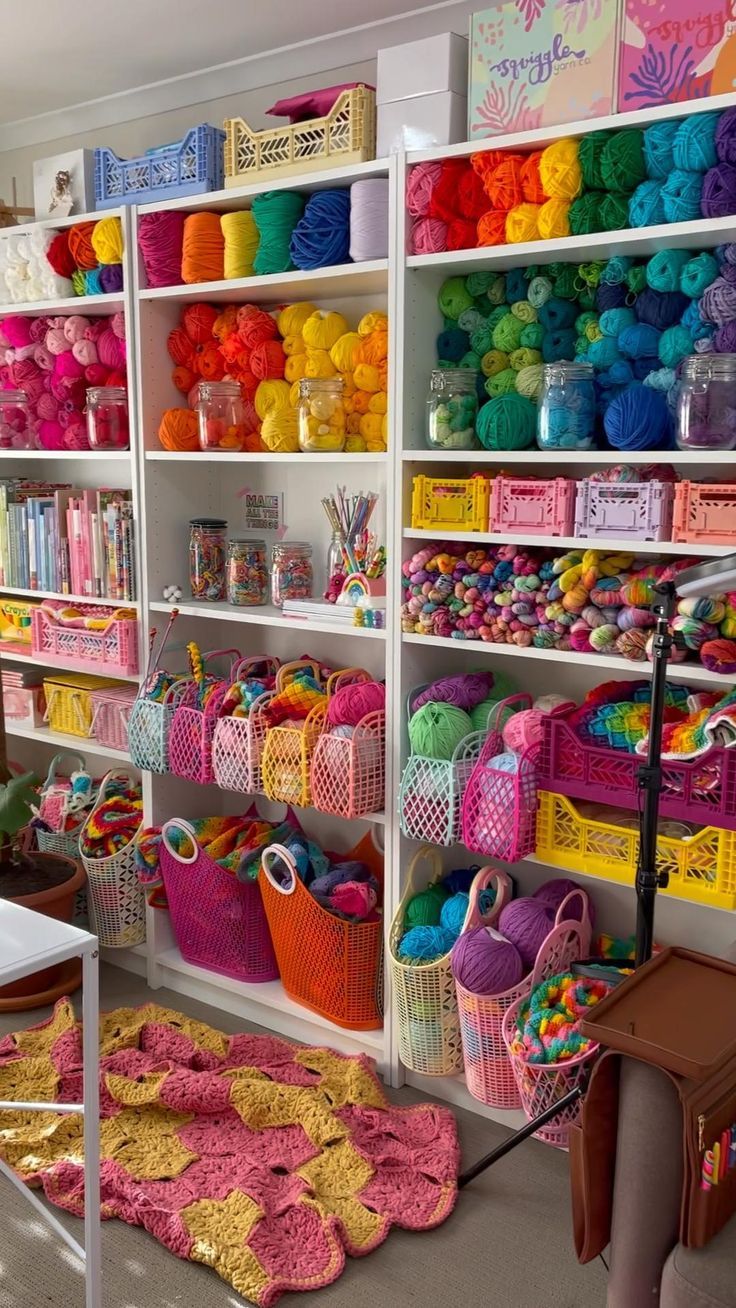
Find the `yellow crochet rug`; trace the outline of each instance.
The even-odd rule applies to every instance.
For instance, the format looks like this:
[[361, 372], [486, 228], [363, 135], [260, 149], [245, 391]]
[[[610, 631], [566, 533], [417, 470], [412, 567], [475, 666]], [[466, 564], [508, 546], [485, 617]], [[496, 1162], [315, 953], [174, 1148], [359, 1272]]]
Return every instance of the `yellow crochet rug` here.
[[[271, 1036], [227, 1035], [171, 1010], [148, 1004], [138, 1009], [118, 1009], [100, 1018], [102, 1215], [142, 1226], [179, 1257], [211, 1266], [243, 1297], [265, 1307], [274, 1304], [285, 1291], [318, 1289], [340, 1277], [347, 1254], [360, 1257], [380, 1245], [393, 1224], [416, 1231], [440, 1225], [455, 1204], [459, 1154], [454, 1119], [448, 1110], [427, 1103], [403, 1109], [388, 1103], [366, 1057], [344, 1057], [328, 1049], [294, 1046]], [[81, 1027], [65, 998], [48, 1021], [0, 1040], [0, 1100], [80, 1102], [82, 1097]], [[0, 1154], [30, 1186], [42, 1186], [49, 1200], [77, 1215], [83, 1214], [83, 1124], [80, 1114], [0, 1112]]]

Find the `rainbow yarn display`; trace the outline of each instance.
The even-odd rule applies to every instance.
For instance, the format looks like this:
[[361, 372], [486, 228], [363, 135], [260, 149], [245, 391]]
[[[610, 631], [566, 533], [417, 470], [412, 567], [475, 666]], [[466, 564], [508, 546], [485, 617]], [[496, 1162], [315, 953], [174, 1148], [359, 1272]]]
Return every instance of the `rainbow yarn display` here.
[[568, 1061], [589, 1051], [594, 1043], [580, 1032], [580, 1022], [611, 990], [611, 984], [601, 979], [578, 978], [571, 973], [563, 973], [548, 979], [535, 988], [530, 997], [519, 1009], [512, 1051], [533, 1064], [553, 1064]]
[[122, 264], [123, 250], [122, 228], [119, 217], [106, 217], [98, 220], [78, 223], [55, 232], [52, 228], [39, 227], [27, 232], [6, 228], [0, 232], [0, 299], [6, 303], [23, 303], [120, 292], [123, 288]]

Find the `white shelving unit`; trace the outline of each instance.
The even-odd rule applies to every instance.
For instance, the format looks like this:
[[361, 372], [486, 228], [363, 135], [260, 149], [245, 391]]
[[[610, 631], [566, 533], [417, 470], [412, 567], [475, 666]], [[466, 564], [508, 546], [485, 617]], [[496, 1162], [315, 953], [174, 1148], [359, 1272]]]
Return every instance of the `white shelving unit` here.
[[[554, 689], [578, 699], [609, 675], [637, 681], [650, 675], [650, 666], [611, 656], [588, 656], [419, 636], [401, 632], [399, 563], [433, 535], [409, 527], [412, 477], [417, 473], [516, 467], [539, 473], [542, 466], [574, 476], [623, 460], [647, 465], [659, 459], [697, 477], [723, 477], [736, 466], [736, 454], [584, 452], [449, 452], [429, 450], [424, 445], [425, 403], [440, 323], [436, 293], [446, 276], [553, 261], [575, 262], [625, 253], [645, 256], [665, 247], [710, 248], [736, 237], [736, 217], [521, 245], [407, 257], [404, 193], [407, 167], [431, 159], [466, 155], [480, 147], [472, 143], [123, 211], [126, 236], [125, 312], [128, 326], [133, 452], [106, 460], [105, 479], [127, 476], [134, 489], [139, 546], [142, 646], [171, 607], [161, 598], [164, 585], [178, 582], [187, 594], [188, 519], [208, 515], [225, 518], [233, 535], [243, 526], [242, 492], [282, 493], [288, 538], [310, 540], [314, 547], [316, 592], [322, 589], [329, 532], [319, 499], [337, 484], [381, 493], [379, 529], [388, 545], [389, 564], [386, 631], [349, 629], [328, 620], [313, 624], [294, 621], [269, 606], [253, 611], [183, 599], [174, 636], [177, 656], [191, 637], [205, 650], [235, 646], [244, 654], [272, 653], [288, 659], [307, 652], [334, 665], [361, 665], [388, 681], [388, 750], [385, 812], [355, 824], [304, 810], [304, 828], [329, 848], [347, 851], [369, 827], [384, 841], [386, 854], [385, 921], [388, 926], [399, 901], [403, 871], [415, 849], [399, 832], [396, 796], [406, 752], [404, 705], [410, 688], [450, 672], [497, 665], [533, 695]], [[322, 307], [339, 308], [352, 324], [370, 307], [386, 308], [390, 314], [389, 454], [305, 455], [172, 453], [159, 448], [157, 432], [162, 412], [183, 402], [171, 382], [166, 340], [188, 302], [257, 303], [267, 307], [307, 299]], [[247, 207], [260, 190], [287, 189], [308, 192], [377, 176], [390, 178], [390, 248], [388, 260], [223, 282], [148, 290], [136, 251], [138, 215], [164, 209], [230, 211]], [[279, 981], [255, 987], [215, 975], [182, 960], [166, 912], [148, 910], [148, 944], [118, 960], [135, 970], [144, 958], [149, 982], [221, 1007], [291, 1037], [371, 1055], [394, 1085], [403, 1081], [510, 1126], [518, 1124], [520, 1115], [483, 1107], [470, 1097], [462, 1077], [435, 1080], [406, 1074], [400, 1065], [387, 984], [384, 1031], [345, 1032], [289, 999]], [[169, 817], [243, 812], [248, 798], [168, 776], [144, 774], [145, 822], [154, 825]], [[736, 915], [661, 895], [657, 907], [657, 938], [720, 953], [736, 939]], [[691, 111], [683, 105], [505, 137], [484, 143], [489, 147], [535, 148], [564, 134], [579, 136], [593, 128], [642, 125]], [[631, 887], [591, 877], [589, 884], [605, 927], [622, 935], [632, 930], [635, 899]], [[99, 456], [35, 453], [6, 460], [10, 471], [29, 457], [43, 461], [43, 474], [100, 484]], [[697, 665], [674, 665], [669, 677], [698, 686], [728, 687], [732, 682]], [[635, 550], [644, 556], [720, 555], [730, 550], [641, 542]], [[13, 734], [13, 747], [56, 749], [80, 742], [44, 731]], [[511, 870], [524, 893], [558, 873], [529, 858]], [[442, 853], [448, 867], [469, 866], [479, 858], [459, 845]], [[576, 538], [534, 537], [517, 543], [568, 549], [585, 543]], [[510, 539], [496, 533], [448, 533], [442, 538], [489, 544]], [[699, 103], [698, 108], [727, 108], [733, 95]], [[258, 800], [263, 816], [275, 817], [284, 811]], [[595, 541], [601, 549], [627, 548], [622, 541]], [[99, 296], [87, 311], [103, 311]], [[81, 310], [81, 299], [65, 307]]]

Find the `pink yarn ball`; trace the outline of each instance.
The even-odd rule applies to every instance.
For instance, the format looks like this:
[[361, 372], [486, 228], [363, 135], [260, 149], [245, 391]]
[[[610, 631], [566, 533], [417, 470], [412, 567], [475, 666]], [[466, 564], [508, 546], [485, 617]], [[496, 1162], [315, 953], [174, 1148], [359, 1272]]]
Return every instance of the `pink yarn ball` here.
[[69, 344], [64, 334], [63, 329], [54, 327], [49, 329], [46, 335], [45, 342], [46, 347], [52, 355], [58, 356], [67, 351]]
[[503, 739], [505, 746], [516, 754], [520, 754], [526, 749], [535, 744], [540, 744], [543, 738], [543, 721], [544, 715], [541, 711], [534, 709], [520, 711], [513, 714], [504, 727], [503, 732]]
[[515, 945], [519, 952], [526, 971], [530, 971], [533, 967], [538, 953], [544, 941], [554, 925], [554, 913], [546, 903], [529, 897], [525, 897], [513, 901], [502, 910], [499, 921], [499, 928], [502, 934]]
[[13, 365], [11, 369], [11, 377], [14, 385], [25, 391], [32, 405], [44, 392], [42, 372], [31, 359], [26, 359]]
[[54, 421], [42, 421], [39, 425], [39, 429], [38, 434], [41, 447], [48, 450], [59, 450], [64, 448], [64, 431], [58, 422]]
[[411, 229], [410, 238], [411, 253], [424, 254], [442, 252], [447, 249], [447, 225], [439, 219], [426, 217], [418, 219]]
[[90, 365], [85, 368], [85, 379], [88, 386], [92, 387], [105, 386], [109, 374], [110, 369], [99, 362]]
[[43, 343], [52, 321], [46, 316], [42, 316], [30, 320], [30, 336], [33, 343], [38, 344]]
[[64, 448], [80, 450], [85, 450], [90, 448], [89, 443], [87, 425], [85, 419], [79, 414], [74, 414], [64, 432]]
[[[595, 920], [595, 914], [594, 907], [588, 895], [573, 881], [567, 878], [553, 878], [539, 887], [532, 897], [546, 905], [556, 914], [560, 906], [568, 895], [574, 891], [584, 893], [591, 925]], [[583, 916], [580, 898], [576, 896], [565, 912], [565, 919], [570, 920], [581, 921]]]
[[125, 352], [123, 344], [111, 329], [107, 328], [100, 336], [97, 342], [97, 349], [100, 362], [108, 368], [115, 369], [124, 364], [125, 360]]
[[460, 934], [451, 952], [451, 967], [454, 977], [464, 988], [472, 993], [487, 995], [501, 994], [519, 983], [526, 972], [520, 953], [513, 943], [481, 925]]
[[54, 357], [44, 344], [41, 343], [34, 346], [33, 358], [39, 368], [44, 372], [51, 372], [54, 365]]
[[109, 329], [109, 320], [100, 318], [90, 320], [89, 324], [85, 332], [85, 338], [97, 342], [102, 334]]
[[330, 698], [327, 711], [327, 719], [331, 726], [345, 725], [356, 726], [366, 714], [385, 709], [385, 686], [381, 683], [369, 682], [344, 686]]
[[85, 368], [98, 362], [98, 354], [96, 344], [85, 337], [76, 341], [72, 346], [72, 353], [75, 360]]
[[68, 378], [74, 380], [83, 376], [84, 370], [81, 364], [74, 357], [70, 349], [63, 353], [56, 356], [54, 368], [54, 376], [57, 378]]
[[64, 323], [63, 329], [66, 340], [71, 345], [85, 338], [85, 334], [86, 330], [89, 325], [89, 320], [81, 315], [75, 315], [67, 318]]
[[21, 315], [9, 315], [0, 321], [0, 326], [8, 344], [14, 348], [22, 348], [32, 343], [32, 339], [29, 320]]
[[49, 393], [44, 392], [39, 397], [36, 404], [36, 413], [39, 420], [46, 421], [56, 421], [59, 410], [59, 402]]
[[123, 312], [117, 312], [110, 318], [110, 325], [113, 332], [120, 340], [125, 341], [125, 318]]

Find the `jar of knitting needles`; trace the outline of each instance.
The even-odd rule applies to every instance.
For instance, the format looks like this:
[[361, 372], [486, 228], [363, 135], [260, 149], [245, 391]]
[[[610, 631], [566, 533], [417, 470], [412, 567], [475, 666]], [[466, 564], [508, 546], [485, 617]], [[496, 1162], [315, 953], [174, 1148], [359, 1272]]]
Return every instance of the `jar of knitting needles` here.
[[93, 450], [128, 450], [130, 443], [129, 435], [127, 393], [124, 387], [105, 386], [88, 389], [86, 393], [86, 408], [87, 428], [89, 444]]
[[445, 450], [470, 450], [480, 448], [475, 426], [478, 410], [478, 402], [475, 371], [468, 369], [434, 369], [431, 375], [430, 391], [427, 401], [427, 443], [430, 448]]
[[0, 449], [26, 450], [36, 447], [31, 412], [28, 397], [23, 389], [0, 391]]
[[588, 450], [594, 447], [596, 420], [596, 401], [593, 365], [581, 362], [560, 361], [545, 365], [542, 393], [538, 413], [537, 443], [542, 450]]
[[272, 547], [271, 576], [271, 598], [274, 606], [281, 608], [286, 600], [307, 599], [312, 597], [313, 587], [312, 546], [308, 543], [295, 541], [278, 543]]
[[303, 378], [300, 383], [298, 411], [299, 425], [299, 445], [302, 452], [338, 452], [344, 449], [346, 438], [346, 421], [343, 396], [343, 382], [341, 377], [325, 378]]
[[246, 438], [245, 416], [240, 385], [233, 381], [203, 381], [199, 383], [196, 409], [198, 416], [200, 449], [207, 452], [236, 452], [244, 449]]
[[736, 354], [714, 354], [690, 355], [682, 361], [677, 389], [676, 414], [676, 440], [679, 448], [685, 450], [732, 450], [736, 448]]

